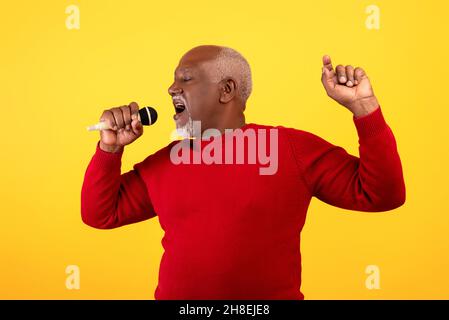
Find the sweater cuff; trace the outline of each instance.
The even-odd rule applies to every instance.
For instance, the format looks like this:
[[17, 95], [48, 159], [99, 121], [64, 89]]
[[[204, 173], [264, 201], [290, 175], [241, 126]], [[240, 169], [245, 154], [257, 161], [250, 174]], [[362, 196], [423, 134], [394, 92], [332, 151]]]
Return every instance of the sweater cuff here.
[[113, 168], [117, 166], [121, 167], [121, 160], [123, 152], [123, 149], [116, 153], [108, 152], [105, 151], [100, 148], [100, 141], [98, 141], [96, 147], [96, 151], [94, 157], [97, 162], [101, 167], [106, 168]]
[[375, 110], [368, 114], [357, 118], [353, 115], [353, 121], [356, 127], [358, 135], [360, 139], [368, 138], [372, 136], [376, 136], [379, 133], [385, 130], [388, 126], [383, 116], [380, 106], [378, 106]]

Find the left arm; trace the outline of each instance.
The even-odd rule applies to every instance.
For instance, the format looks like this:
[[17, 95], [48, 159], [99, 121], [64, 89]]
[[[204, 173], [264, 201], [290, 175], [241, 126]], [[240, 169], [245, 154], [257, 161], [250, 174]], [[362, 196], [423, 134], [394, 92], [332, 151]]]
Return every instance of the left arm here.
[[394, 136], [384, 119], [379, 106], [374, 111], [367, 115], [357, 118], [353, 117], [359, 139], [359, 157], [349, 154], [342, 147], [334, 145], [318, 136], [305, 131], [295, 130], [288, 130], [288, 134], [295, 158], [311, 195], [331, 205], [345, 209], [369, 212], [376, 212], [392, 210], [402, 205], [405, 201], [405, 187], [400, 158], [398, 153]]
[[348, 154], [343, 148], [334, 145], [312, 134], [306, 134], [302, 144], [303, 153], [301, 157], [305, 179], [313, 195], [329, 204], [348, 209], [363, 211], [385, 211], [400, 207], [405, 201], [405, 186], [400, 158], [398, 153], [394, 135], [384, 119], [370, 82], [364, 70], [358, 67], [338, 65], [334, 70], [329, 56], [323, 56], [322, 82], [328, 96], [351, 111], [359, 138], [359, 158]]

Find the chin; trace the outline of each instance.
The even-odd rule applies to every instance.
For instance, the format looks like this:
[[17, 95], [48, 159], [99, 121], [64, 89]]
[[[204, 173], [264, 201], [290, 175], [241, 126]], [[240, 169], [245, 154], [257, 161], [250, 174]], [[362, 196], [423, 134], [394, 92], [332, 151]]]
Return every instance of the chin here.
[[190, 120], [183, 124], [176, 124], [176, 130], [178, 135], [184, 138], [188, 138], [193, 137], [193, 125], [192, 121], [189, 121], [192, 119], [188, 119]]

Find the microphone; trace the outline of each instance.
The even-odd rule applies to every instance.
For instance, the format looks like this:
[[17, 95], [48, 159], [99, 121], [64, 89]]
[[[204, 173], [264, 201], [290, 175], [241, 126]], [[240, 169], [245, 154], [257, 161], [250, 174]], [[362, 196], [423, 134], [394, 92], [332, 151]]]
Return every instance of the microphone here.
[[[138, 111], [138, 118], [142, 125], [144, 125], [148, 126], [154, 124], [156, 121], [158, 116], [156, 111], [154, 108], [150, 107], [144, 107]], [[89, 131], [102, 130], [111, 129], [107, 123], [103, 121], [101, 121], [94, 125], [88, 126], [87, 129]]]

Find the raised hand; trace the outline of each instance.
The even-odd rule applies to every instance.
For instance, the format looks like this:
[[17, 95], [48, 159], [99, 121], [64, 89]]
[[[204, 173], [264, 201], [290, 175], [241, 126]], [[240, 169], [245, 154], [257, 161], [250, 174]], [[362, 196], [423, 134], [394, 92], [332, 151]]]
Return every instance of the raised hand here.
[[369, 114], [377, 108], [379, 104], [375, 96], [370, 82], [364, 70], [360, 67], [354, 68], [350, 65], [344, 66], [339, 64], [334, 71], [330, 56], [326, 55], [323, 58], [322, 78], [321, 79], [328, 96], [347, 108], [357, 117]]

